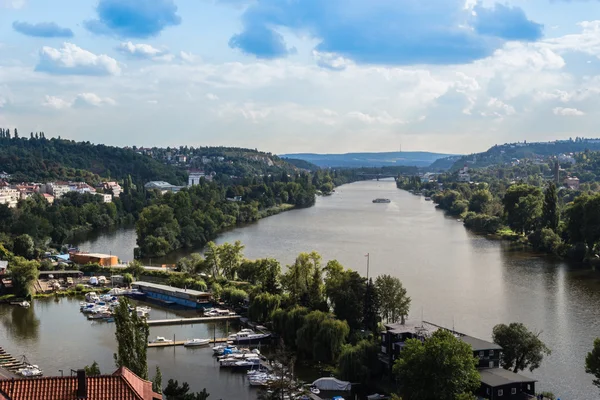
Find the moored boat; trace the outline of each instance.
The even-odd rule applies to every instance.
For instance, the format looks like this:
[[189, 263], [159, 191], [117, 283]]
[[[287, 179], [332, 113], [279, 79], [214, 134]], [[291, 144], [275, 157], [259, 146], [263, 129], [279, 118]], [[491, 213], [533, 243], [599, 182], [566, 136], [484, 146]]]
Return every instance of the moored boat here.
[[390, 203], [391, 201], [390, 199], [384, 198], [377, 198], [372, 201], [374, 203]]
[[184, 346], [187, 347], [194, 347], [205, 346], [209, 344], [210, 343], [210, 339], [204, 339], [194, 338], [196, 339], [191, 339], [184, 342]]
[[153, 340], [149, 343], [172, 343], [174, 342], [170, 339], [168, 339], [166, 338], [161, 336], [157, 336], [156, 339]]
[[257, 333], [250, 329], [243, 329], [239, 332], [234, 334], [229, 335], [228, 342], [231, 342], [235, 344], [249, 344], [253, 343], [257, 344], [266, 341], [270, 340], [272, 334], [268, 333]]

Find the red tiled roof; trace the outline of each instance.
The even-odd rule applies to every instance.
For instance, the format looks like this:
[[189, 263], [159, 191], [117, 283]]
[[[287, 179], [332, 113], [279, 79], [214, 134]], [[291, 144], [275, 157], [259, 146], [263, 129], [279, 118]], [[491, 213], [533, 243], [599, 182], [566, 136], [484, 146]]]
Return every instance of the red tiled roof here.
[[[0, 380], [0, 400], [77, 400], [77, 389], [78, 381], [77, 376], [71, 377], [47, 377], [28, 379]], [[150, 400], [163, 398], [152, 391], [152, 383], [142, 379], [126, 368], [122, 367], [112, 375], [106, 375], [91, 377], [86, 377], [87, 387], [87, 395], [86, 400]]]

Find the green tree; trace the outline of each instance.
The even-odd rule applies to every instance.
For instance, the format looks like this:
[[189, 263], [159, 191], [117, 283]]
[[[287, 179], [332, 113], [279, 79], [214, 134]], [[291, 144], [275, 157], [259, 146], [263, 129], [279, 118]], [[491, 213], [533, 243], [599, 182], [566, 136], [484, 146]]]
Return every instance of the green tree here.
[[378, 294], [382, 319], [388, 322], [394, 323], [400, 321], [404, 323], [405, 319], [408, 315], [410, 310], [411, 298], [407, 296], [407, 290], [403, 287], [402, 283], [398, 278], [387, 275], [381, 275], [376, 278], [375, 284]]
[[346, 321], [352, 330], [357, 330], [362, 327], [365, 308], [364, 302], [367, 289], [366, 279], [356, 272], [351, 270], [337, 270], [329, 269], [325, 284], [325, 290], [328, 298], [333, 307], [334, 313], [338, 319]]
[[31, 288], [34, 282], [38, 279], [39, 273], [39, 263], [36, 261], [29, 261], [23, 258], [17, 256], [10, 262], [9, 269], [10, 275], [12, 279], [16, 296], [21, 296], [27, 298], [31, 298]]
[[218, 247], [218, 251], [220, 262], [221, 267], [224, 275], [230, 279], [234, 279], [237, 270], [243, 258], [243, 251], [244, 247], [238, 239], [234, 244], [226, 243]]
[[380, 319], [380, 303], [379, 294], [371, 278], [368, 280], [366, 289], [365, 294], [364, 304], [363, 319], [363, 325], [367, 330], [371, 332], [375, 335], [378, 335], [378, 326]]
[[488, 205], [492, 202], [493, 198], [492, 194], [486, 189], [481, 189], [474, 192], [469, 202], [469, 207], [468, 205], [469, 210], [478, 213], [485, 213]]
[[173, 209], [165, 204], [160, 205], [152, 205], [144, 209], [140, 214], [136, 224], [137, 242], [142, 255], [149, 256], [163, 256], [172, 250], [177, 249], [180, 245], [178, 238], [180, 234], [180, 226], [174, 215]]
[[501, 324], [496, 325], [493, 329], [493, 341], [497, 344], [502, 347], [502, 368], [518, 372], [527, 368], [531, 371], [539, 367], [543, 359], [544, 355], [550, 355], [552, 351], [539, 339], [540, 333], [534, 333], [530, 331], [521, 323], [510, 323], [509, 325]]
[[162, 394], [162, 374], [160, 369], [158, 365], [156, 367], [155, 375], [152, 381], [152, 387], [154, 392], [157, 393]]
[[87, 376], [97, 376], [101, 375], [101, 372], [98, 363], [94, 360], [92, 364], [89, 366], [85, 366], [84, 369], [86, 373]]
[[381, 373], [381, 363], [378, 357], [380, 344], [375, 340], [363, 340], [354, 345], [345, 345], [342, 350], [337, 362], [337, 373], [341, 379], [352, 382], [358, 382], [362, 384], [368, 384], [379, 377]]
[[137, 375], [143, 379], [148, 379], [147, 356], [147, 348], [149, 332], [149, 328], [145, 319], [141, 317], [136, 313], [131, 313], [129, 309], [131, 303], [125, 298], [121, 298], [119, 304], [115, 310], [114, 315], [116, 330], [115, 334], [118, 347], [117, 352], [113, 355], [117, 368], [124, 366], [128, 368]]
[[430, 338], [423, 342], [416, 339], [408, 339], [393, 367], [393, 370], [399, 381], [404, 395], [411, 400], [454, 400], [460, 395], [473, 392], [480, 386], [480, 377], [476, 367], [476, 363], [471, 346], [454, 337], [451, 332], [444, 330], [438, 330]]
[[138, 281], [145, 272], [145, 270], [142, 264], [139, 260], [134, 260], [130, 262], [129, 263], [127, 269], [126, 268], [127, 273], [129, 273], [135, 277]]
[[267, 292], [256, 295], [251, 301], [248, 311], [249, 318], [253, 321], [260, 322], [266, 322], [270, 321], [272, 313], [279, 308], [281, 300], [281, 296], [272, 294]]
[[207, 400], [209, 396], [205, 388], [201, 392], [195, 393], [189, 393], [190, 390], [188, 382], [184, 382], [180, 386], [177, 380], [169, 379], [168, 384], [162, 392], [166, 400]]
[[206, 244], [204, 256], [205, 256], [205, 262], [208, 268], [212, 273], [213, 277], [221, 276], [221, 262], [220, 258], [219, 247], [213, 242], [211, 241]]
[[134, 279], [133, 275], [130, 273], [124, 273], [123, 276], [123, 281], [124, 285], [128, 287], [133, 283]]
[[587, 354], [585, 361], [585, 372], [594, 376], [593, 384], [600, 388], [600, 338], [595, 338], [592, 351]]
[[35, 244], [31, 236], [27, 234], [22, 235], [18, 236], [14, 239], [13, 246], [13, 251], [15, 255], [23, 257], [29, 259], [35, 258]]
[[541, 190], [537, 187], [523, 184], [515, 185], [508, 188], [504, 197], [503, 202], [507, 218], [508, 225], [515, 231], [521, 233], [528, 233], [534, 230], [539, 222], [542, 214], [542, 206], [543, 202]]
[[321, 311], [312, 311], [304, 317], [304, 321], [301, 327], [297, 332], [296, 337], [296, 342], [298, 350], [306, 357], [315, 361], [319, 361], [327, 363], [332, 363], [336, 361], [345, 343], [350, 330], [347, 323], [334, 318], [329, 314]]
[[543, 226], [550, 229], [555, 232], [557, 231], [559, 223], [558, 202], [558, 198], [555, 184], [552, 182], [550, 182], [547, 187], [544, 194], [543, 212], [542, 215]]

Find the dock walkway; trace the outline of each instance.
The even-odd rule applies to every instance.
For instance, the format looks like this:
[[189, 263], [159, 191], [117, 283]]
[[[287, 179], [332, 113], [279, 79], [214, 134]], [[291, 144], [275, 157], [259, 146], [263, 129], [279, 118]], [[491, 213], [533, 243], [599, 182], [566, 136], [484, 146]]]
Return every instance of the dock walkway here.
[[7, 353], [4, 349], [0, 347], [0, 376], [5, 376], [7, 375], [4, 371], [15, 374], [17, 371], [26, 366], [23, 362], [16, 359], [11, 355]]
[[[164, 347], [183, 346], [185, 342], [186, 341], [172, 341], [170, 342], [150, 343], [148, 344], [148, 348], [160, 347]], [[211, 345], [209, 344], [221, 343], [225, 343], [227, 342], [227, 338], [218, 338], [211, 340], [207, 346], [193, 346], [196, 347], [206, 347]]]
[[239, 314], [234, 316], [222, 316], [204, 317], [182, 318], [177, 318], [157, 320], [148, 320], [147, 322], [149, 326], [170, 325], [175, 325], [190, 324], [207, 322], [218, 321], [224, 321], [228, 320], [239, 319], [240, 318]]

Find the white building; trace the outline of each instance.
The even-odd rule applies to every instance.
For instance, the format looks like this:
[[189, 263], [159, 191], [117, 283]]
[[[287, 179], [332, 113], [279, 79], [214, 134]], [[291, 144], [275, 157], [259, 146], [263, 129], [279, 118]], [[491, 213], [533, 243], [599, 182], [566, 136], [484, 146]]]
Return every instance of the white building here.
[[206, 178], [206, 174], [202, 171], [190, 171], [189, 173], [188, 182], [188, 186], [191, 186], [199, 184], [202, 178]]
[[103, 202], [106, 203], [111, 203], [112, 201], [112, 197], [114, 197], [110, 194], [99, 194], [97, 195], [102, 196]]
[[560, 154], [558, 157], [559, 162], [561, 163], [565, 163], [576, 164], [576, 160], [575, 159], [572, 155], [566, 154]]
[[15, 208], [17, 205], [20, 198], [21, 194], [18, 190], [10, 188], [5, 187], [0, 189], [0, 204], [7, 204], [11, 208]]
[[119, 197], [122, 191], [122, 187], [116, 182], [108, 182], [104, 183], [104, 188], [112, 192], [112, 196], [115, 197]]
[[46, 193], [50, 194], [54, 196], [54, 198], [60, 198], [67, 193], [71, 191], [70, 185], [69, 184], [60, 182], [61, 183], [55, 182], [48, 182], [50, 183], [46, 183]]

